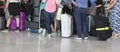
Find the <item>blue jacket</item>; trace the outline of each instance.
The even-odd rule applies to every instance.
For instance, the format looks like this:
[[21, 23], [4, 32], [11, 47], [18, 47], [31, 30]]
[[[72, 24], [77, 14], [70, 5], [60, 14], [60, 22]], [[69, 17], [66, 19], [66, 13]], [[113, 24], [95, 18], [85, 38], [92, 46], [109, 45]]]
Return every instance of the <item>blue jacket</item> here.
[[76, 0], [76, 5], [75, 6], [83, 8], [88, 8], [88, 0]]

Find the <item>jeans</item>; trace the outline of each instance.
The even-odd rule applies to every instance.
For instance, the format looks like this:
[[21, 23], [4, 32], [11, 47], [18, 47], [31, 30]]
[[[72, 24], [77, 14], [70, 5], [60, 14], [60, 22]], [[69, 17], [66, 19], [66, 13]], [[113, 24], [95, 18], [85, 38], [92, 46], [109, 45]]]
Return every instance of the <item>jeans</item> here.
[[77, 28], [77, 33], [78, 37], [80, 37], [81, 39], [83, 33], [84, 37], [88, 37], [87, 27], [86, 23], [86, 19], [87, 15], [86, 16], [87, 10], [86, 8], [80, 8], [76, 7], [74, 11], [74, 14], [76, 26], [77, 27], [76, 30]]
[[50, 13], [46, 11], [44, 11], [44, 16], [46, 20], [46, 29], [49, 35], [50, 33], [51, 35], [51, 25], [55, 16], [55, 12], [51, 13]]

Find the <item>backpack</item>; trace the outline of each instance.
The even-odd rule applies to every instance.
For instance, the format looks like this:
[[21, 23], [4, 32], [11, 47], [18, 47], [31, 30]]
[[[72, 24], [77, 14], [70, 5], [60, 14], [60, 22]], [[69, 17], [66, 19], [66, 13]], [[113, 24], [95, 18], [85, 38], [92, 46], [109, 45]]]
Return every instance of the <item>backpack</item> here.
[[[100, 40], [105, 40], [109, 39], [112, 35], [112, 31], [110, 27], [109, 19], [106, 17], [99, 15], [94, 18], [95, 20], [95, 27], [97, 38]], [[102, 25], [101, 26], [101, 24], [102, 24]]]

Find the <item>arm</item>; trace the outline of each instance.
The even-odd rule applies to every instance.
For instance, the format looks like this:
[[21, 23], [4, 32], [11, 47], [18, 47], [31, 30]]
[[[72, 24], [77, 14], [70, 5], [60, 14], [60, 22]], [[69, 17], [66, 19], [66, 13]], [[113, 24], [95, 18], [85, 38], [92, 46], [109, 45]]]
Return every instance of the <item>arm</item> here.
[[17, 0], [20, 2], [21, 2], [21, 0]]
[[59, 0], [56, 0], [56, 4], [59, 5]]
[[116, 4], [117, 0], [113, 0], [113, 2], [106, 8], [109, 9], [111, 8]]
[[6, 3], [5, 9], [6, 7], [7, 9], [9, 5], [9, 1], [11, 0], [7, 0]]
[[73, 0], [72, 1], [73, 5], [76, 5], [76, 2]]
[[25, 4], [27, 3], [27, 0], [24, 0]]
[[46, 2], [48, 0], [42, 0], [42, 2]]
[[101, 0], [97, 0], [96, 5], [97, 3], [96, 8], [97, 8], [102, 6], [102, 2], [104, 1]]

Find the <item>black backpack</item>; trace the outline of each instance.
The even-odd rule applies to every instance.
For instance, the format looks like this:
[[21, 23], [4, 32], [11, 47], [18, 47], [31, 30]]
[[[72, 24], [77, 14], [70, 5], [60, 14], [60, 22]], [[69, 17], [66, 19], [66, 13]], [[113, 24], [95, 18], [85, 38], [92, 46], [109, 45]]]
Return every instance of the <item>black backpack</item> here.
[[112, 31], [110, 27], [109, 19], [106, 17], [99, 15], [94, 18], [95, 22], [95, 27], [97, 38], [100, 40], [105, 40], [109, 39], [112, 35]]

